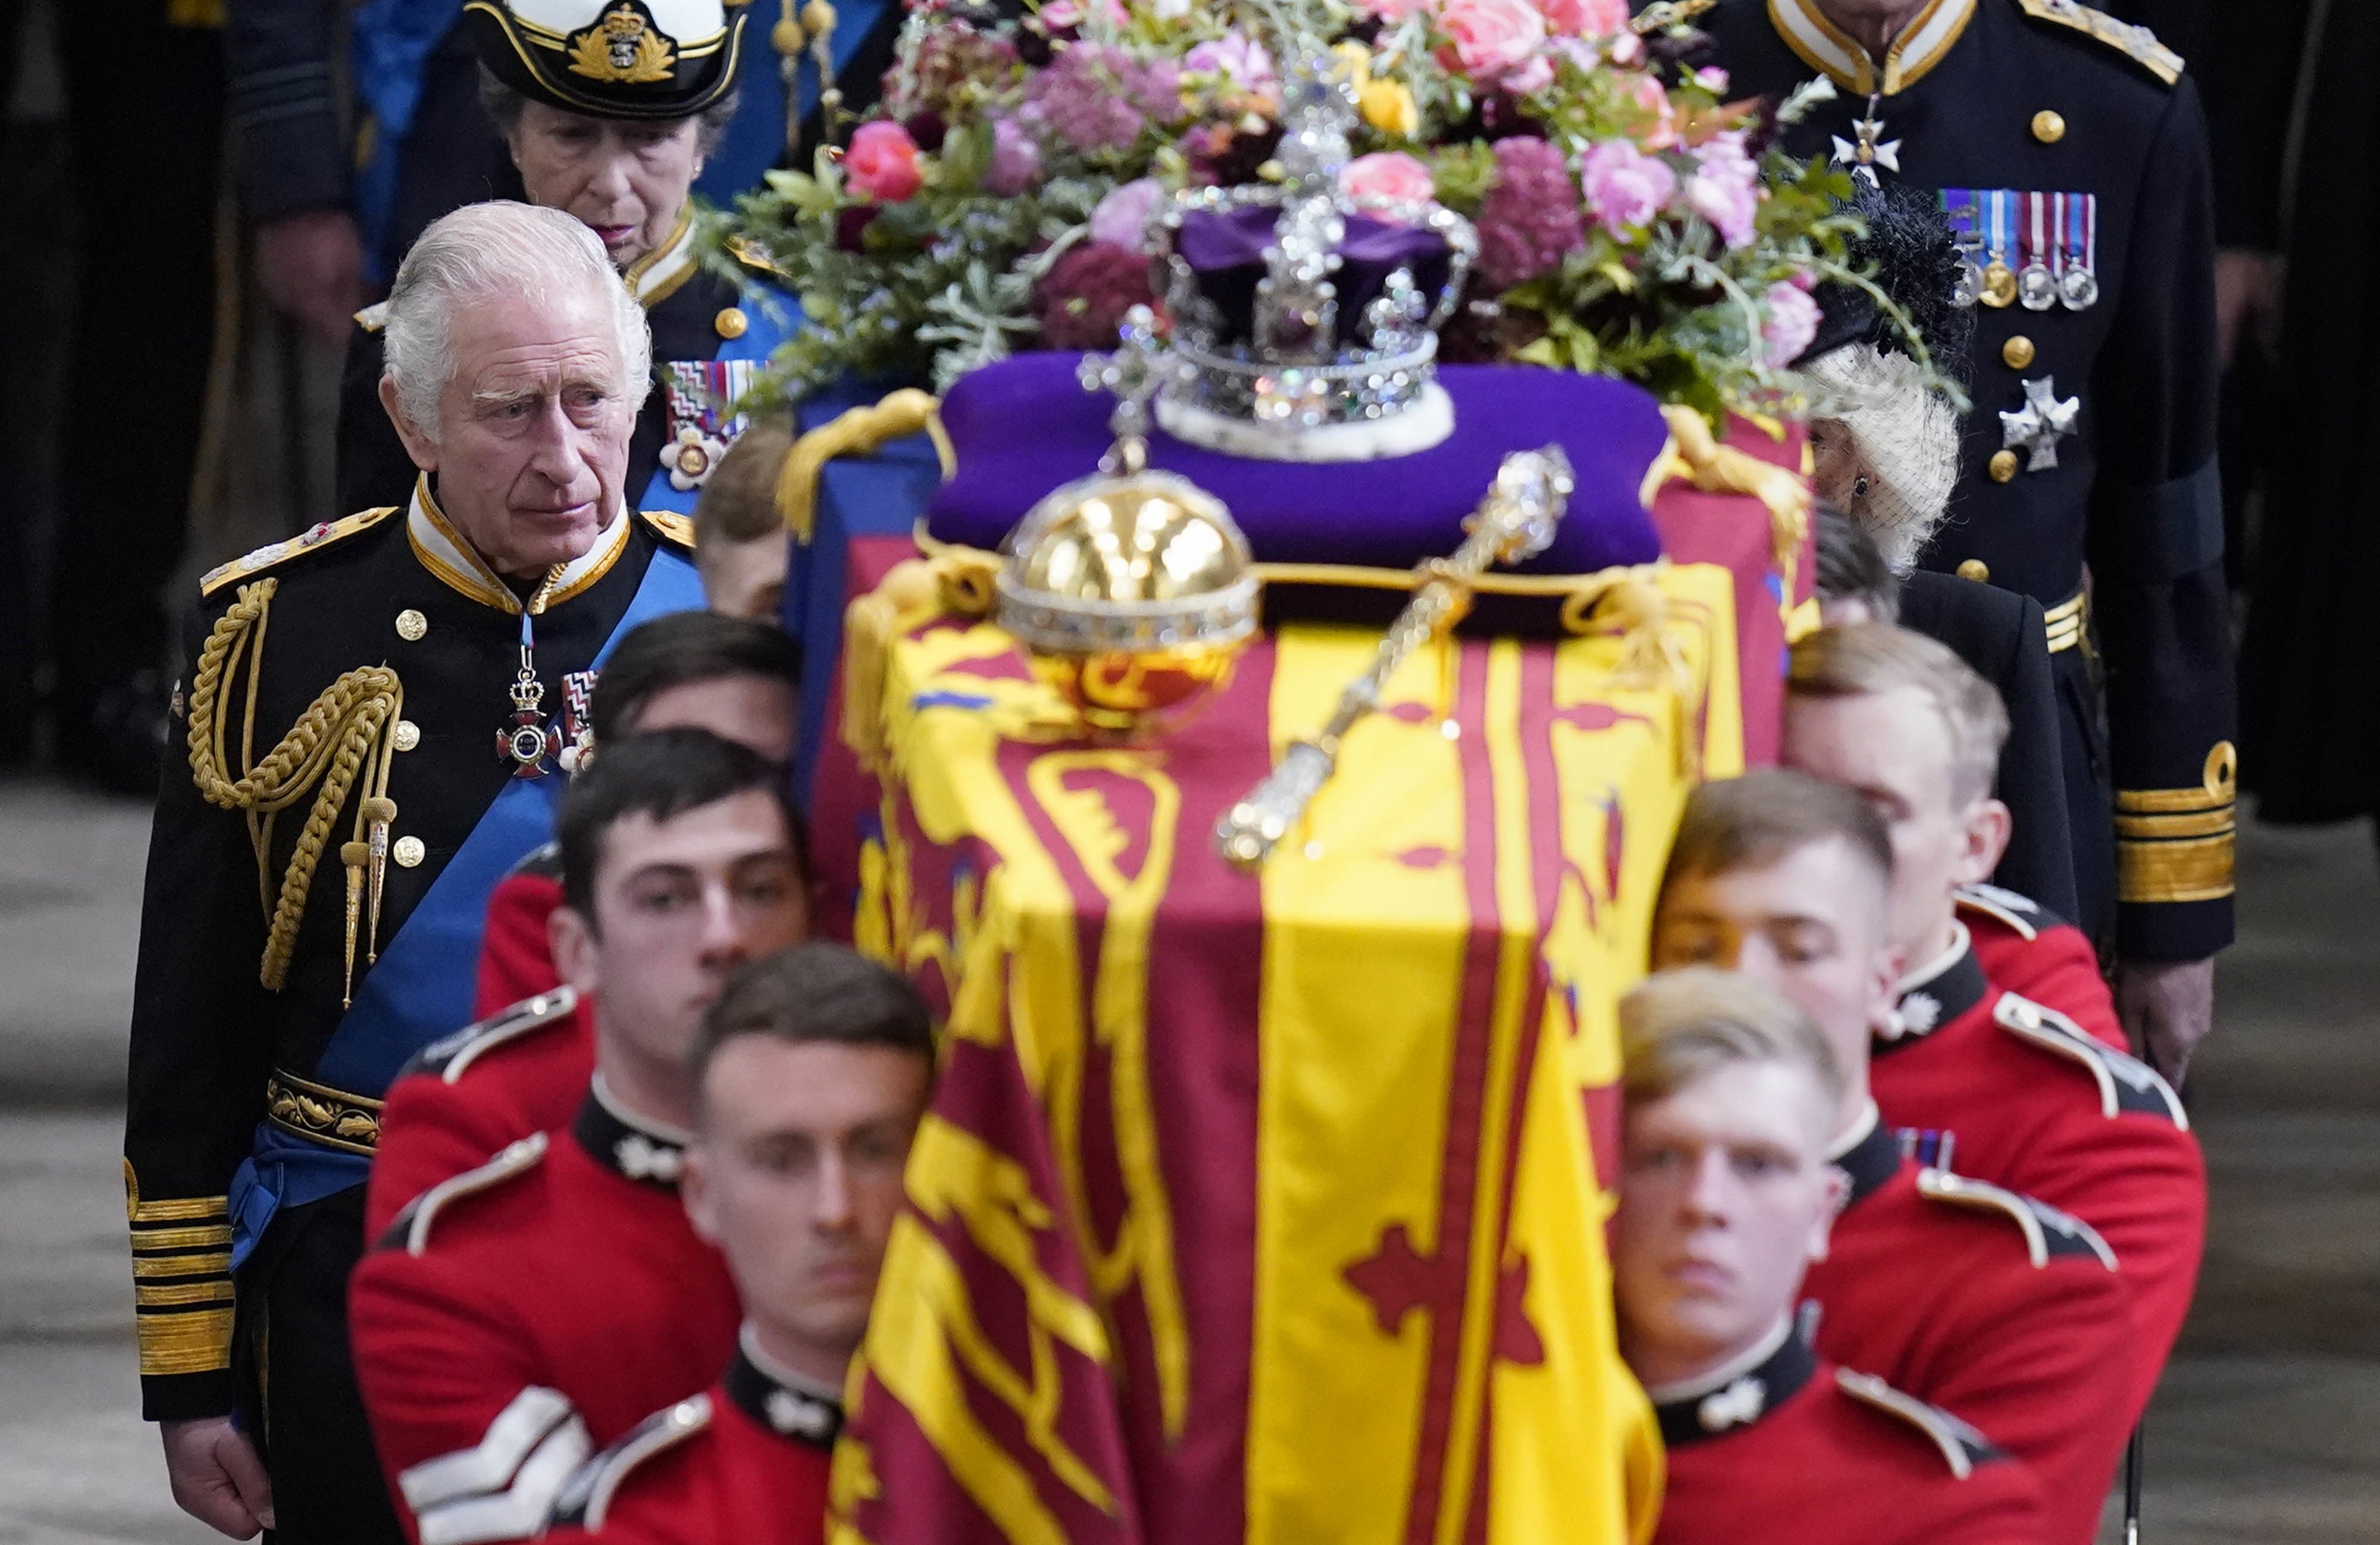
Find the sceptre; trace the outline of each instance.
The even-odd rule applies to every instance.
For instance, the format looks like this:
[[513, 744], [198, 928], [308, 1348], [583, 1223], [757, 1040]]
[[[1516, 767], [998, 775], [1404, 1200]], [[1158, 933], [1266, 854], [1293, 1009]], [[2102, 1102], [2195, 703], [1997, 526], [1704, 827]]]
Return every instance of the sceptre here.
[[1256, 872], [1302, 819], [1309, 804], [1333, 773], [1344, 737], [1359, 721], [1378, 708], [1387, 682], [1414, 651], [1450, 629], [1468, 609], [1476, 581], [1492, 565], [1519, 563], [1548, 547], [1574, 487], [1571, 466], [1558, 444], [1539, 451], [1512, 453], [1504, 458], [1486, 496], [1465, 525], [1467, 536], [1452, 555], [1423, 565], [1424, 582], [1384, 635], [1371, 666], [1344, 689], [1330, 720], [1314, 736], [1293, 742], [1268, 775], [1216, 823], [1215, 842], [1218, 854], [1243, 871]]

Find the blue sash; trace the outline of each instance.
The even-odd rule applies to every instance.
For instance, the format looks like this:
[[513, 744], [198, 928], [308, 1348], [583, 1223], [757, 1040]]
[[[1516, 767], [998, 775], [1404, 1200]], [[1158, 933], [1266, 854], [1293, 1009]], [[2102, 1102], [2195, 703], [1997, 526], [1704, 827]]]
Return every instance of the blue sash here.
[[[722, 341], [712, 361], [724, 366], [742, 366], [737, 377], [758, 371], [804, 321], [800, 304], [791, 294], [758, 281], [747, 284], [738, 303], [747, 321], [743, 335]], [[669, 465], [658, 466], [641, 496], [640, 507], [692, 515], [700, 488], [678, 489], [672, 483]], [[715, 436], [723, 448], [742, 428], [741, 419], [723, 412], [733, 402], [702, 414], [699, 426]], [[667, 395], [671, 390], [668, 362], [656, 360], [657, 389]], [[668, 434], [674, 438], [682, 420], [673, 406], [668, 411]], [[744, 388], [731, 387], [731, 395]], [[728, 432], [717, 432], [722, 424]]]
[[[521, 857], [552, 838], [554, 810], [567, 780], [551, 777], [509, 780], [369, 970], [314, 1070], [314, 1078], [340, 1090], [377, 1097], [419, 1049], [470, 1021], [476, 964], [490, 895], [497, 882]], [[280, 1208], [309, 1203], [366, 1180], [370, 1160], [298, 1137], [268, 1121], [259, 1125], [251, 1152], [229, 1182], [228, 1205], [234, 1227], [232, 1266], [238, 1268]], [[627, 632], [651, 617], [701, 606], [700, 587], [692, 565], [672, 550], [656, 551], [639, 588], [594, 661], [599, 668]]]

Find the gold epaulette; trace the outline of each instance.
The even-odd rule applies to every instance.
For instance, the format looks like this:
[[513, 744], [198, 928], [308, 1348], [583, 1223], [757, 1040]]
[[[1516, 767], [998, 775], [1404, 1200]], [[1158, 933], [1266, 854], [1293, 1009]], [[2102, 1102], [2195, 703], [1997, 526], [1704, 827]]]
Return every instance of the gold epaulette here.
[[2221, 899], [2234, 894], [2238, 753], [2230, 741], [2217, 743], [2206, 757], [2199, 787], [2165, 790], [2117, 790], [2115, 799], [2119, 900], [2127, 903], [2175, 903]]
[[358, 512], [334, 521], [320, 523], [296, 537], [264, 545], [209, 570], [200, 580], [201, 595], [207, 596], [228, 584], [301, 554], [322, 549], [369, 529], [397, 511], [395, 506], [383, 506]]
[[690, 552], [695, 545], [694, 522], [686, 516], [666, 510], [640, 510], [640, 515], [649, 527], [664, 541]]
[[1956, 1479], [1968, 1479], [1978, 1463], [2005, 1457], [1980, 1431], [1946, 1411], [1899, 1391], [1876, 1377], [1846, 1369], [1837, 1369], [1837, 1387], [1846, 1395], [1913, 1427], [1935, 1444]]
[[2177, 85], [2186, 67], [2182, 56], [2158, 41], [2151, 28], [2133, 25], [2074, 0], [2018, 0], [2027, 16], [2080, 30], [2125, 55], [2168, 86]]
[[143, 1377], [220, 1371], [230, 1367], [235, 1289], [230, 1270], [231, 1230], [225, 1196], [142, 1201], [134, 1168], [128, 1158], [123, 1165], [135, 1283], [139, 1370]]

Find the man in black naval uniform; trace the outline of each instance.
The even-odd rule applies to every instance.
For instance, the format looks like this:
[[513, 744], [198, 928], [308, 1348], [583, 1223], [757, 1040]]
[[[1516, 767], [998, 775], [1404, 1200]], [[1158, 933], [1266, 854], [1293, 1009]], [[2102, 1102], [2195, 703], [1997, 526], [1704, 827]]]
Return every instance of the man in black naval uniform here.
[[[674, 0], [646, 11], [606, 0], [486, 0], [466, 7], [460, 24], [480, 58], [482, 105], [502, 134], [530, 202], [567, 211], [595, 232], [650, 320], [656, 380], [632, 436], [627, 493], [639, 507], [690, 515], [698, 493], [742, 423], [724, 410], [800, 318], [797, 301], [756, 274], [735, 283], [703, 266], [694, 229], [691, 187], [733, 115], [746, 12], [715, 0]], [[383, 504], [410, 481], [411, 465], [375, 399], [382, 361], [381, 307], [358, 313], [346, 365], [338, 433], [337, 485], [343, 504]]]
[[561, 212], [489, 202], [434, 224], [401, 268], [390, 302], [384, 401], [421, 473], [404, 505], [348, 515], [207, 575], [172, 716], [177, 754], [162, 785], [148, 870], [133, 1017], [125, 1162], [145, 1416], [161, 1422], [176, 1501], [222, 1531], [244, 1538], [262, 1522], [291, 1542], [397, 1540], [347, 1357], [344, 1300], [385, 1083], [419, 1049], [469, 1019], [470, 969], [489, 890], [517, 858], [549, 838], [563, 769], [576, 759], [587, 691], [610, 643], [647, 616], [699, 605], [699, 586], [674, 524], [636, 514], [622, 496], [628, 439], [649, 375], [645, 320], [593, 236]]
[[2180, 59], [2148, 34], [2070, 0], [1721, 0], [1699, 19], [1737, 95], [1777, 94], [1824, 75], [1840, 93], [1786, 133], [1796, 154], [1834, 155], [1864, 176], [1938, 192], [1967, 257], [1962, 285], [1978, 322], [1963, 376], [1973, 398], [1950, 517], [1920, 557], [1921, 566], [1987, 580], [2041, 602], [2065, 710], [2066, 771], [2082, 911], [2116, 958], [2118, 993], [2131, 1034], [2166, 1071], [2178, 1075], [2211, 1020], [2212, 955], [2231, 941], [2235, 708], [2215, 444], [2216, 364], [2207, 158], [2201, 106]]

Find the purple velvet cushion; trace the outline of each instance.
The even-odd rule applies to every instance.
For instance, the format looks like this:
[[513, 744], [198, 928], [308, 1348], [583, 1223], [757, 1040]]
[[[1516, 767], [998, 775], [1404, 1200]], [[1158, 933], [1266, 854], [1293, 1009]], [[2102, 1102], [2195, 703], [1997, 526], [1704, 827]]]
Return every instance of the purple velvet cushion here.
[[[1560, 444], [1576, 473], [1577, 487], [1552, 546], [1516, 572], [1565, 575], [1653, 561], [1662, 552], [1656, 529], [1639, 501], [1643, 479], [1667, 441], [1667, 428], [1651, 395], [1617, 380], [1524, 367], [1446, 366], [1438, 376], [1454, 401], [1457, 432], [1436, 448], [1376, 462], [1299, 465], [1226, 456], [1155, 433], [1148, 447], [1151, 466], [1187, 477], [1226, 503], [1261, 562], [1402, 568], [1451, 553], [1505, 454]], [[1083, 390], [1075, 378], [1079, 354], [1049, 352], [1019, 356], [966, 375], [945, 396], [941, 413], [956, 454], [956, 471], [929, 505], [928, 531], [938, 541], [994, 550], [1036, 501], [1065, 482], [1092, 474], [1111, 440], [1107, 425], [1113, 399]]]

